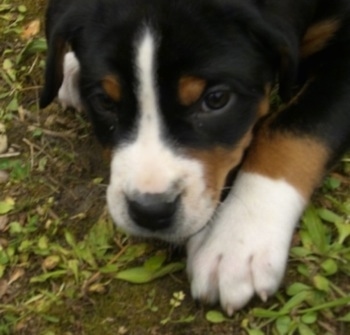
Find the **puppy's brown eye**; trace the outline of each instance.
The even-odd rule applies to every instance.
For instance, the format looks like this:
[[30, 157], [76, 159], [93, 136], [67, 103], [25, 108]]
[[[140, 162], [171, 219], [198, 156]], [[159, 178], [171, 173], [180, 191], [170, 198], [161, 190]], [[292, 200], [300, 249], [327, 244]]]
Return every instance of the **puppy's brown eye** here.
[[101, 108], [106, 111], [113, 111], [111, 110], [115, 109], [115, 103], [111, 98], [104, 94], [101, 94], [99, 97], [99, 103]]
[[231, 102], [232, 98], [232, 94], [230, 91], [226, 90], [219, 90], [221, 91], [216, 91], [208, 93], [204, 98], [203, 102], [203, 106], [205, 111], [219, 110], [223, 108]]

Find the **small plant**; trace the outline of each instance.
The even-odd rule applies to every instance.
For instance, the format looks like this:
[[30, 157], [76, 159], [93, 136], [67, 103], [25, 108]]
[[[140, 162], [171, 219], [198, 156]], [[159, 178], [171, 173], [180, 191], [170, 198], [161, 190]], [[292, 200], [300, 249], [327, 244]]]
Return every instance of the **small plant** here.
[[154, 312], [158, 312], [159, 310], [159, 309], [155, 304], [156, 293], [156, 289], [152, 289], [149, 293], [146, 301], [147, 305], [146, 309], [151, 311]]
[[174, 292], [172, 298], [171, 298], [169, 303], [170, 305], [170, 309], [168, 313], [167, 317], [162, 320], [161, 321], [161, 325], [165, 325], [169, 323], [189, 323], [194, 321], [195, 320], [195, 316], [191, 315], [186, 317], [182, 317], [179, 319], [173, 319], [173, 315], [176, 309], [180, 307], [183, 302], [185, 298], [185, 295], [183, 291], [178, 291], [180, 292]]
[[[5, 23], [0, 26], [0, 32], [5, 39], [12, 39], [17, 42], [10, 47], [5, 48], [2, 54], [2, 67], [0, 71], [0, 79], [2, 84], [0, 90], [0, 98], [2, 102], [0, 109], [0, 119], [7, 120], [11, 120], [18, 111], [21, 105], [22, 93], [29, 89], [26, 80], [40, 62], [41, 55], [46, 49], [46, 43], [44, 39], [38, 36], [40, 29], [40, 24], [38, 19], [26, 25], [24, 24], [27, 13], [27, 7], [24, 5], [14, 6], [6, 0], [0, 7], [1, 21]], [[30, 65], [24, 61], [30, 57], [34, 58]], [[37, 87], [32, 88], [37, 90]]]
[[145, 261], [143, 265], [141, 266], [130, 268], [117, 273], [116, 278], [118, 279], [127, 281], [136, 284], [142, 284], [150, 282], [156, 279], [170, 274], [184, 269], [184, 262], [176, 262], [168, 264], [164, 264], [167, 257], [167, 253], [163, 250], [158, 252], [154, 255]]

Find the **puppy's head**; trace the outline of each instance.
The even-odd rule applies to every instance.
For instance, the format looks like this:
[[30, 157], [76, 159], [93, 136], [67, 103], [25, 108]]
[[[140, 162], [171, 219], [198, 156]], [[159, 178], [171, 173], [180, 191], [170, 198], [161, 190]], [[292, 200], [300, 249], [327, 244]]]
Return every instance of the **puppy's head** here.
[[284, 94], [288, 92], [295, 64], [293, 42], [278, 34], [261, 18], [258, 10], [252, 5], [223, 1], [203, 0], [190, 3], [184, 0], [168, 1], [120, 0], [89, 1], [89, 5], [78, 1], [66, 10], [61, 6], [58, 22], [49, 33], [49, 47], [46, 83], [42, 97], [43, 106], [52, 100], [62, 82], [61, 68], [64, 51], [62, 44], [68, 43], [75, 53], [80, 65], [79, 91], [85, 108], [90, 116], [97, 136], [102, 143], [112, 150], [110, 183], [106, 194], [110, 212], [117, 225], [136, 235], [151, 236], [173, 241], [181, 241], [198, 232], [210, 221], [217, 207], [228, 175], [241, 161], [245, 150], [251, 141], [253, 128], [258, 119], [269, 111], [268, 94], [278, 72], [282, 79], [280, 84]]

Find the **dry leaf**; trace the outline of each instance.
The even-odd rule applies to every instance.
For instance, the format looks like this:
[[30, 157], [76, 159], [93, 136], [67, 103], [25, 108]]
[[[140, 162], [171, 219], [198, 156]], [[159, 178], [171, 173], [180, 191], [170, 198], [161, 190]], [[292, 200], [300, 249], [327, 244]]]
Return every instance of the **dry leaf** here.
[[52, 255], [45, 258], [45, 259], [42, 264], [43, 269], [47, 270], [51, 270], [55, 268], [59, 263], [61, 259], [60, 258], [58, 255]]
[[0, 184], [4, 184], [8, 182], [10, 177], [8, 172], [4, 171], [5, 170], [0, 170]]
[[94, 283], [96, 284], [92, 284], [88, 289], [88, 291], [94, 293], [98, 293], [102, 294], [106, 292], [106, 287], [101, 283]]
[[8, 282], [8, 285], [10, 285], [16, 281], [24, 275], [25, 273], [24, 269], [20, 268], [17, 268], [11, 276]]
[[19, 106], [18, 111], [20, 121], [24, 122], [25, 120], [26, 112], [24, 108], [22, 107], [24, 106]]
[[41, 20], [37, 19], [31, 22], [26, 26], [25, 27], [22, 33], [22, 37], [23, 39], [28, 40], [37, 35], [40, 31], [40, 21]]
[[0, 280], [0, 299], [6, 294], [8, 287], [8, 283], [4, 280]]
[[[9, 241], [7, 239], [3, 238], [0, 237], [0, 247], [5, 248], [7, 248], [9, 244]], [[1, 267], [0, 269], [1, 271]]]
[[7, 225], [9, 221], [8, 216], [4, 215], [0, 215], [0, 231], [5, 231], [7, 227]]
[[8, 148], [8, 139], [6, 133], [6, 129], [4, 124], [0, 123], [0, 154], [6, 152]]

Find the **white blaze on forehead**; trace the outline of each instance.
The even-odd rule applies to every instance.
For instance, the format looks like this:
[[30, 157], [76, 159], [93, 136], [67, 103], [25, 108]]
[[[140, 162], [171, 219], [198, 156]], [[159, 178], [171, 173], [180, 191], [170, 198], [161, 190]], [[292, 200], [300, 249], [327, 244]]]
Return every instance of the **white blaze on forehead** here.
[[[168, 145], [165, 139], [166, 134], [162, 132], [162, 116], [159, 104], [159, 96], [157, 81], [157, 67], [158, 37], [152, 29], [145, 26], [137, 38], [134, 45], [134, 57], [133, 62], [136, 80], [135, 93], [138, 105], [138, 118], [136, 126], [134, 140], [113, 151], [111, 166], [111, 177], [107, 192], [108, 207], [113, 218], [118, 225], [133, 234], [137, 235], [157, 237], [172, 241], [182, 240], [200, 230], [210, 218], [216, 206], [216, 202], [212, 199], [211, 194], [206, 188], [202, 164], [195, 160], [180, 156], [175, 147]], [[138, 226], [129, 215], [127, 199], [131, 199], [136, 194], [162, 194], [170, 199], [181, 198], [180, 205], [175, 215], [175, 222], [168, 230], [152, 231]]]
[[[135, 141], [129, 148], [130, 157], [136, 160], [133, 169], [134, 177], [131, 178], [130, 185], [131, 192], [148, 193], [167, 193], [177, 178], [176, 175], [178, 172], [174, 163], [174, 153], [170, 150], [161, 137], [161, 113], [158, 101], [158, 96], [156, 75], [157, 67], [156, 61], [157, 45], [157, 39], [153, 30], [145, 26], [139, 35], [135, 47], [135, 67], [137, 84], [136, 89], [136, 96], [138, 104], [138, 111], [139, 117], [136, 132], [136, 137]], [[167, 169], [158, 165], [161, 160], [169, 168]]]
[[136, 71], [138, 82], [137, 96], [139, 107], [140, 118], [139, 120], [138, 139], [145, 141], [159, 140], [160, 134], [160, 122], [157, 92], [156, 73], [156, 66], [155, 59], [157, 48], [156, 39], [150, 28], [145, 27], [143, 31], [136, 47]]

